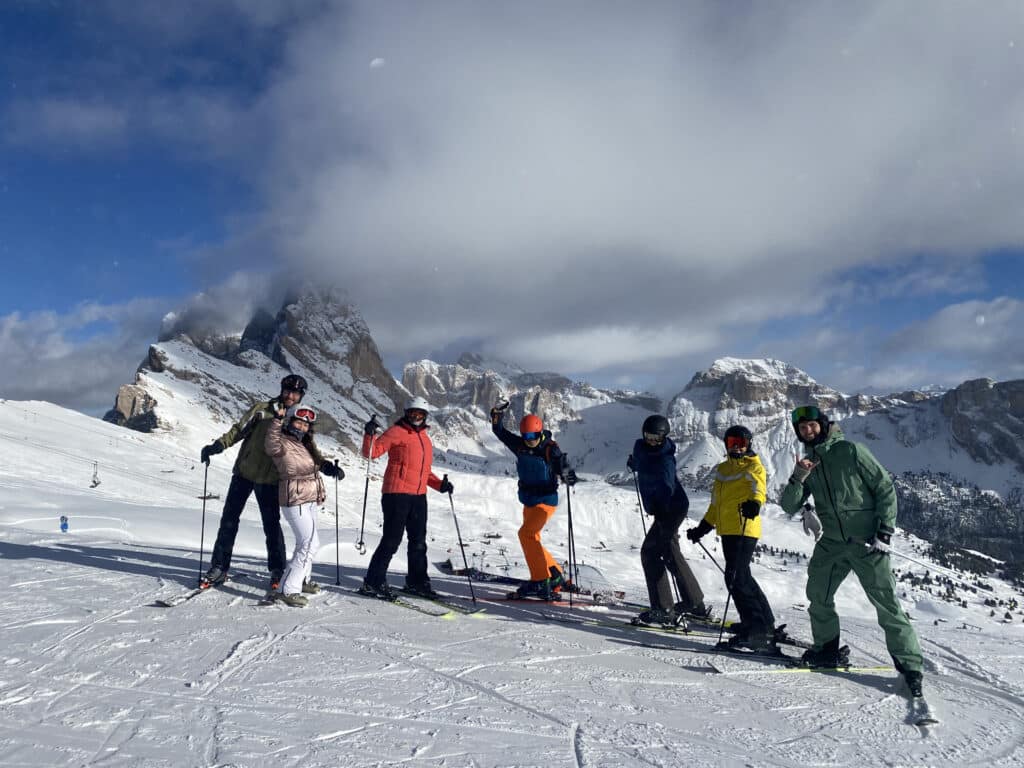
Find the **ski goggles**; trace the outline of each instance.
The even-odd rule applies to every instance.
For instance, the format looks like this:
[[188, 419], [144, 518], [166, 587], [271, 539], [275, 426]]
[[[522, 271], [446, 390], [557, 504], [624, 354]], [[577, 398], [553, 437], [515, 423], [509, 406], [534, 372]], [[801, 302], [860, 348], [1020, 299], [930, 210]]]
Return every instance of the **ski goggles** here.
[[816, 406], [802, 406], [793, 410], [791, 414], [792, 422], [796, 426], [801, 420], [818, 421], [821, 417], [821, 412]]
[[746, 438], [739, 436], [729, 436], [725, 438], [725, 444], [727, 451], [731, 452], [735, 450], [745, 450], [749, 447], [749, 443]]
[[310, 424], [314, 423], [316, 420], [316, 413], [312, 409], [306, 408], [298, 408], [291, 418], [300, 420]]
[[542, 437], [542, 432], [527, 432], [525, 433], [521, 433], [522, 438], [527, 441], [538, 440]]
[[427, 412], [420, 409], [410, 409], [405, 412], [407, 417], [411, 420], [421, 421], [427, 419]]
[[648, 443], [653, 445], [657, 445], [662, 444], [665, 440], [665, 436], [660, 434], [654, 433], [644, 432], [643, 437], [644, 441]]

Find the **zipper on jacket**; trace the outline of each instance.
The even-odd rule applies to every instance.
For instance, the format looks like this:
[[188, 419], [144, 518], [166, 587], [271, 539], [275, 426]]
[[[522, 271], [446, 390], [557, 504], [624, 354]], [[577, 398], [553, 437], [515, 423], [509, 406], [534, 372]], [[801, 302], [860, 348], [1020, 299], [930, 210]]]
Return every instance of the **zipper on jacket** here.
[[819, 456], [819, 462], [821, 467], [822, 475], [830, 501], [831, 501], [843, 541], [847, 540], [836, 500], [830, 485], [825, 467], [824, 455], [819, 454], [816, 447], [813, 452]]
[[[421, 445], [421, 468], [418, 476], [425, 482], [423, 471], [425, 467], [425, 447], [422, 438], [422, 430], [417, 430], [417, 435]], [[420, 493], [418, 485], [417, 487], [418, 493], [425, 494], [427, 489], [425, 485]]]

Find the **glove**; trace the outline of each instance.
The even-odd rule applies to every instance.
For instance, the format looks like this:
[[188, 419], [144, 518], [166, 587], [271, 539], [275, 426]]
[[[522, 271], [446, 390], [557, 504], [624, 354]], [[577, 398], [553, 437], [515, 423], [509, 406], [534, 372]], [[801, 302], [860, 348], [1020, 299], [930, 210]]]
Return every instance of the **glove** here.
[[817, 465], [817, 462], [813, 462], [809, 467], [805, 466], [798, 462], [795, 466], [790, 478], [790, 482], [795, 482], [799, 484], [803, 484]]
[[567, 486], [571, 487], [575, 485], [578, 479], [576, 474], [574, 470], [570, 468], [565, 471], [562, 476], [563, 480]]
[[367, 421], [364, 427], [364, 435], [371, 436], [380, 431], [381, 427], [375, 415], [368, 421]]
[[871, 554], [877, 553], [885, 555], [889, 554], [891, 550], [891, 536], [894, 531], [890, 528], [884, 526], [880, 527], [873, 540], [865, 543]]
[[320, 466], [320, 472], [326, 476], [331, 477], [335, 477], [339, 480], [343, 479], [345, 475], [344, 470], [332, 462], [324, 460]]
[[802, 524], [805, 534], [813, 537], [816, 542], [822, 537], [822, 524], [813, 507], [808, 503], [803, 509]]
[[686, 531], [686, 536], [688, 540], [694, 543], [698, 542], [705, 534], [712, 530], [712, 526], [705, 520], [702, 520], [697, 526]]
[[626, 461], [627, 468], [631, 471], [635, 472], [636, 469], [634, 457], [631, 453]]
[[453, 493], [453, 486], [446, 474], [440, 484], [439, 488], [439, 492], [443, 494], [448, 493]]
[[757, 517], [759, 514], [761, 506], [761, 502], [754, 500], [746, 500], [740, 506], [740, 512], [746, 519], [751, 520]]
[[205, 446], [201, 449], [201, 461], [205, 464], [209, 464], [210, 457], [222, 453], [224, 450], [224, 446], [219, 441], [215, 441], [209, 445]]

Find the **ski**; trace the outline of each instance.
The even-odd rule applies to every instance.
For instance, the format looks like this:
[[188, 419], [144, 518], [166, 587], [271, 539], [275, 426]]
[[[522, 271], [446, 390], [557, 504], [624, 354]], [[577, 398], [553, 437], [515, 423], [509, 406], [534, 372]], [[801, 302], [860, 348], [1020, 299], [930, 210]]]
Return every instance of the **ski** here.
[[193, 588], [177, 595], [166, 598], [162, 598], [155, 600], [152, 606], [169, 608], [177, 606], [189, 601], [202, 594], [207, 592], [214, 591], [216, 587], [222, 586], [231, 581], [252, 578], [244, 572], [231, 572], [225, 580], [216, 584], [210, 584]]
[[420, 599], [449, 609], [450, 610], [463, 615], [475, 615], [484, 613], [486, 609], [482, 607], [472, 607], [456, 601], [461, 600], [467, 600], [470, 598], [461, 598], [443, 594], [436, 597], [428, 597], [412, 592], [407, 591], [404, 587], [399, 590], [404, 594], [413, 599]]
[[459, 613], [444, 606], [438, 606], [439, 609], [444, 607], [444, 610], [433, 610], [424, 605], [418, 604], [410, 600], [399, 597], [393, 600], [386, 600], [370, 595], [365, 595], [357, 590], [346, 590], [350, 593], [366, 599], [375, 600], [381, 603], [400, 607], [416, 611], [423, 614], [438, 618], [452, 618]]
[[167, 598], [163, 598], [155, 600], [152, 606], [159, 607], [171, 608], [186, 602], [210, 590], [212, 587], [198, 587], [186, 592]]
[[770, 674], [806, 673], [861, 674], [879, 672], [894, 672], [894, 667], [885, 665], [854, 667], [856, 666], [842, 667], [810, 667], [799, 665], [761, 669], [725, 670], [716, 666], [712, 661], [707, 664], [716, 673], [727, 675]]

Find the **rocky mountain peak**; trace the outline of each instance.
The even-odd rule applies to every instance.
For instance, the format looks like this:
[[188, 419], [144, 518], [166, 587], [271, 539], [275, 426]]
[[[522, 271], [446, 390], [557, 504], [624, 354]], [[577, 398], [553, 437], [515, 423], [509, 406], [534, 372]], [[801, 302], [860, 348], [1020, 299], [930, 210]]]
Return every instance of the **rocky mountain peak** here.
[[151, 346], [132, 383], [122, 386], [105, 420], [145, 431], [176, 428], [185, 423], [179, 404], [186, 401], [191, 409], [203, 409], [227, 421], [237, 418], [252, 402], [272, 397], [278, 392], [280, 379], [289, 373], [301, 374], [310, 383], [306, 400], [319, 409], [318, 430], [353, 448], [359, 434], [358, 426], [374, 412], [388, 417], [397, 411], [407, 395], [387, 370], [359, 310], [330, 293], [309, 291], [287, 298], [274, 316], [262, 308], [254, 312], [240, 335], [205, 323], [200, 331], [182, 329], [176, 314], [169, 317], [159, 341]]

